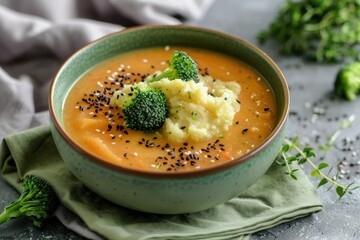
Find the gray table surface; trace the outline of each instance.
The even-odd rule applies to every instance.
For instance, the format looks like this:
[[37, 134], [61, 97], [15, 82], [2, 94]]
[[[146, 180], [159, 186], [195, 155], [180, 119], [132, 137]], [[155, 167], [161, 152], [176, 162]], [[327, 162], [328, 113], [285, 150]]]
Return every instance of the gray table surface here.
[[[336, 168], [345, 157], [348, 164], [345, 168], [346, 172], [342, 181], [347, 184], [353, 181], [360, 185], [360, 143], [359, 139], [360, 133], [360, 98], [353, 102], [346, 102], [333, 97], [332, 89], [335, 75], [342, 64], [326, 65], [322, 64], [308, 63], [299, 58], [284, 57], [278, 54], [278, 47], [273, 42], [260, 46], [256, 39], [256, 33], [267, 27], [270, 22], [274, 19], [283, 1], [279, 0], [245, 0], [241, 1], [235, 0], [219, 0], [214, 3], [209, 11], [202, 20], [188, 23], [192, 25], [207, 27], [234, 35], [258, 46], [275, 61], [283, 72], [289, 84], [291, 92], [291, 112], [287, 132], [288, 137], [300, 135], [302, 140], [307, 143], [314, 144], [318, 134], [320, 137], [319, 141], [325, 141], [325, 137], [337, 129], [340, 120], [354, 113], [358, 118], [354, 123], [352, 128], [345, 131], [338, 140], [334, 149], [326, 155], [326, 160]], [[336, 194], [332, 191], [328, 192], [324, 189], [319, 189], [318, 193], [324, 204], [324, 210], [311, 216], [285, 223], [273, 228], [254, 234], [251, 239], [279, 239], [283, 240], [292, 239], [360, 239], [360, 223], [359, 219], [360, 207], [360, 191], [355, 191], [352, 195], [348, 195], [338, 203]], [[63, 227], [56, 219], [51, 219], [44, 229], [40, 230], [35, 229], [26, 221], [21, 218], [0, 226], [0, 239], [82, 239], [79, 235]], [[0, 209], [4, 208], [8, 203], [18, 197], [18, 193], [14, 190], [0, 177]], [[305, 166], [305, 171], [310, 172]], [[315, 185], [317, 180], [312, 180]]]

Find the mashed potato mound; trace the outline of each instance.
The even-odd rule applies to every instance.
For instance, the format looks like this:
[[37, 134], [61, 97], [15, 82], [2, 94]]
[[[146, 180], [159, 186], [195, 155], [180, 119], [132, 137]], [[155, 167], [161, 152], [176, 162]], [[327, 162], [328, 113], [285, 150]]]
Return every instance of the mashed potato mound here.
[[225, 82], [218, 80], [213, 80], [211, 76], [201, 77], [199, 84], [192, 81], [185, 82], [179, 79], [175, 80], [169, 80], [165, 78], [159, 81], [149, 83], [150, 87], [161, 89], [164, 93], [167, 99], [169, 107], [169, 115], [164, 124], [161, 130], [163, 134], [167, 135], [169, 139], [179, 142], [191, 139], [198, 141], [208, 139], [214, 136], [220, 136], [225, 131], [227, 131], [232, 122], [235, 115], [240, 110], [240, 105], [237, 100], [237, 96], [240, 92], [240, 85], [235, 82]]
[[[170, 80], [166, 78], [153, 82], [144, 82], [133, 85], [125, 85], [121, 92], [126, 93], [130, 92], [132, 87], [136, 86], [142, 89], [148, 86], [152, 88], [159, 89], [165, 94], [169, 108], [169, 115], [160, 131], [161, 135], [165, 135], [172, 141], [180, 142], [192, 139], [196, 141], [209, 139], [215, 136], [221, 136], [222, 133], [228, 130], [233, 121], [235, 115], [240, 109], [240, 104], [237, 100], [237, 96], [240, 92], [240, 85], [234, 81], [227, 81], [215, 80], [210, 76], [200, 77], [200, 82], [198, 83], [191, 81], [186, 82], [179, 79], [174, 80]], [[111, 103], [121, 106], [123, 102], [121, 97], [116, 100], [113, 98]]]

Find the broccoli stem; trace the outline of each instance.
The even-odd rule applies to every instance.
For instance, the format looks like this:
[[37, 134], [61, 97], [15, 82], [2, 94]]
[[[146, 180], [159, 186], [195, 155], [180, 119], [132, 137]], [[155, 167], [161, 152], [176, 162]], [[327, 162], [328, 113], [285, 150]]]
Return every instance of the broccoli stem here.
[[147, 82], [153, 82], [158, 81], [164, 78], [172, 79], [174, 74], [173, 75], [173, 71], [171, 70], [164, 70], [163, 72], [155, 76]]
[[4, 210], [0, 215], [0, 225], [4, 223], [13, 218], [15, 218], [19, 216], [19, 209], [22, 207], [16, 202], [13, 203], [4, 209]]
[[34, 205], [38, 204], [38, 201], [28, 201], [33, 197], [33, 193], [29, 191], [24, 191], [17, 200], [16, 200], [8, 205], [0, 215], [0, 225], [9, 220], [23, 215], [27, 212], [26, 208], [30, 207], [25, 205]]

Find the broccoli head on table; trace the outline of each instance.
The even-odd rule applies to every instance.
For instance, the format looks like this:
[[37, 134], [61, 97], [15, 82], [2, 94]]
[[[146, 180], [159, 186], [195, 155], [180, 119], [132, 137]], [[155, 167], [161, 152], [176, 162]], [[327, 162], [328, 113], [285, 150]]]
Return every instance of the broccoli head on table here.
[[10, 219], [17, 218], [22, 216], [29, 217], [32, 221], [34, 226], [40, 228], [43, 224], [44, 220], [50, 217], [58, 205], [58, 200], [52, 188], [49, 183], [42, 179], [36, 176], [29, 175], [24, 178], [22, 193], [19, 198], [13, 202], [8, 205], [0, 215], [0, 225], [10, 220]]
[[355, 100], [357, 96], [360, 92], [360, 62], [354, 62], [349, 64], [348, 64], [341, 68], [337, 75], [335, 82], [335, 93], [339, 96], [346, 99], [351, 101]]

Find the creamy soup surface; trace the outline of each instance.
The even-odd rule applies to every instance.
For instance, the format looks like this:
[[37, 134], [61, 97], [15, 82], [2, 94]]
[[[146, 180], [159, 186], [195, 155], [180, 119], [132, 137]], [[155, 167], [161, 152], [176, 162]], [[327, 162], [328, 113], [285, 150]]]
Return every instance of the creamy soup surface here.
[[[275, 127], [276, 111], [276, 104], [274, 95], [265, 79], [254, 70], [242, 62], [222, 54], [200, 49], [167, 46], [163, 48], [153, 48], [134, 51], [120, 55], [103, 62], [91, 69], [78, 80], [70, 91], [64, 104], [63, 119], [66, 130], [76, 142], [88, 151], [111, 163], [129, 168], [141, 169], [148, 171], [187, 171], [214, 166], [235, 159], [248, 153], [258, 146], [268, 137]], [[109, 105], [110, 99], [116, 90], [120, 89], [125, 84], [130, 84], [144, 80], [148, 74], [152, 74], [157, 70], [164, 70], [168, 65], [168, 61], [175, 50], [185, 52], [198, 63], [199, 73], [203, 75], [210, 75], [215, 79], [219, 79], [223, 81], [236, 81], [242, 86], [238, 99], [241, 104], [240, 111], [236, 113], [233, 123], [227, 131], [211, 139], [200, 141], [191, 140], [182, 142], [172, 142], [158, 132], [146, 133], [129, 129], [125, 126], [121, 109]]]

